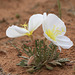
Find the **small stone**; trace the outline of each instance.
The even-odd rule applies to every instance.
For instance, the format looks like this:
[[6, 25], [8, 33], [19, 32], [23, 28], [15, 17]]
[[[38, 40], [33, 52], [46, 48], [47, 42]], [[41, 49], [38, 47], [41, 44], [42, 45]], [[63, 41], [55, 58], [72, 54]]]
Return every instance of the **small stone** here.
[[5, 56], [7, 53], [5, 50], [0, 50], [0, 56]]

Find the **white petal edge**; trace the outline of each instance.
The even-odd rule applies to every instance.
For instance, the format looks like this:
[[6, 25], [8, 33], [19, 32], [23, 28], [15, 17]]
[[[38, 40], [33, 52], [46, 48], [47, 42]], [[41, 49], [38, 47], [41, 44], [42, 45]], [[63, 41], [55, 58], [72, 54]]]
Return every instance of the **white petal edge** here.
[[48, 29], [52, 30], [55, 25], [55, 31], [57, 28], [61, 31], [62, 28], [64, 28], [64, 32], [60, 35], [64, 35], [66, 31], [66, 27], [63, 21], [58, 17], [54, 14], [48, 14], [48, 15], [45, 21], [45, 25], [44, 23], [46, 29]]
[[28, 32], [26, 29], [16, 26], [13, 25], [13, 26], [8, 27], [6, 31], [6, 36], [7, 36], [11, 38], [16, 38], [17, 37], [24, 36], [25, 33], [29, 33]]
[[47, 16], [46, 12], [44, 13], [43, 14], [43, 20], [42, 27], [45, 34], [46, 27], [46, 23], [45, 23]]
[[73, 42], [66, 36], [58, 36], [56, 39], [59, 46], [60, 46], [64, 49], [68, 49], [73, 46]]
[[61, 47], [59, 45], [58, 48], [60, 51], [61, 53]]
[[61, 48], [57, 42], [52, 40], [53, 39], [49, 39], [51, 38], [47, 36], [48, 35], [44, 33], [44, 36], [55, 45], [59, 47], [58, 48], [60, 51], [61, 53]]
[[16, 26], [12, 25], [14, 26], [10, 26], [18, 32], [22, 34], [29, 33], [29, 31], [24, 28], [23, 28]]
[[29, 32], [30, 31], [34, 31], [35, 30], [42, 24], [43, 20], [43, 15], [41, 14], [34, 14], [36, 15], [32, 15], [29, 20], [28, 27]]
[[47, 17], [47, 13], [45, 11], [43, 14], [43, 18], [45, 21]]

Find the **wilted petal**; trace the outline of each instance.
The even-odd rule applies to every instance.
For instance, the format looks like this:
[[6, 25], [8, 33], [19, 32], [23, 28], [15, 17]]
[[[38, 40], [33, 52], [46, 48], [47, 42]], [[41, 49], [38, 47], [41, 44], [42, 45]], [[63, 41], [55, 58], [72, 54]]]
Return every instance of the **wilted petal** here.
[[12, 25], [14, 26], [8, 27], [8, 29], [6, 31], [6, 35], [11, 38], [16, 38], [17, 37], [24, 36], [25, 33], [29, 33], [28, 32], [26, 29], [16, 26]]
[[29, 32], [30, 31], [34, 31], [35, 30], [42, 24], [43, 20], [43, 15], [39, 14], [35, 14], [37, 15], [32, 15], [29, 20], [28, 27]]
[[60, 45], [62, 48], [67, 49], [69, 49], [72, 45], [73, 47], [73, 43], [68, 37], [64, 36], [59, 36], [56, 38], [58, 45]]

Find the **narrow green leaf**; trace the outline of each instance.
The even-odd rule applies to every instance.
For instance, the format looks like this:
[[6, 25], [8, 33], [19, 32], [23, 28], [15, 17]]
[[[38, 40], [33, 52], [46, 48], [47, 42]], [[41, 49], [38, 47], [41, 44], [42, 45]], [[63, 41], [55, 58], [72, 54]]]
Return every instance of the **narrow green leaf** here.
[[53, 70], [53, 67], [49, 66], [50, 65], [45, 65], [48, 70]]
[[54, 56], [54, 60], [56, 60], [59, 56], [59, 54], [61, 53], [57, 52], [56, 53]]
[[23, 66], [21, 67], [27, 66], [27, 62], [24, 61], [26, 60], [21, 60], [23, 61], [19, 61], [21, 62], [15, 65], [19, 66]]
[[27, 70], [26, 71], [32, 74], [34, 71], [35, 73], [35, 69], [33, 68], [31, 68]]
[[26, 59], [30, 59], [28, 57], [22, 56], [18, 56], [23, 58]]
[[30, 56], [29, 52], [26, 50], [24, 49], [26, 48], [23, 48], [24, 52], [25, 53], [29, 56]]
[[49, 45], [50, 49], [52, 49], [52, 45], [54, 44], [50, 43]]
[[34, 55], [36, 51], [34, 47], [33, 52]]
[[57, 61], [61, 63], [67, 62], [71, 61], [67, 58], [61, 58], [57, 60]]
[[48, 63], [55, 66], [57, 65], [61, 65], [59, 66], [63, 65], [59, 62], [57, 61], [53, 61], [51, 62]]

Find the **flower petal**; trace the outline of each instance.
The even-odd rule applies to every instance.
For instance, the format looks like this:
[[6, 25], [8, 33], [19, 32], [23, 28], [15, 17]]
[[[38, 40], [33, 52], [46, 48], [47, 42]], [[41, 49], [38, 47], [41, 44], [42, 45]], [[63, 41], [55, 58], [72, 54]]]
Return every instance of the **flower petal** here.
[[46, 27], [45, 29], [46, 23], [47, 14], [45, 13], [43, 13], [43, 21], [42, 26], [44, 33], [46, 29]]
[[61, 48], [57, 42], [52, 40], [51, 38], [47, 36], [48, 35], [44, 33], [44, 36], [50, 41], [57, 46], [58, 46], [58, 48], [60, 51], [61, 53]]
[[52, 40], [45, 32], [44, 35], [49, 41], [54, 42], [52, 43], [56, 45], [59, 46], [57, 42]]
[[28, 27], [29, 32], [30, 31], [34, 31], [35, 30], [42, 24], [43, 20], [43, 15], [41, 14], [35, 14], [37, 15], [32, 15], [29, 20]]
[[43, 18], [45, 21], [47, 17], [47, 13], [45, 11], [43, 14]]
[[61, 53], [61, 47], [59, 45], [58, 48], [60, 51]]
[[58, 45], [65, 49], [69, 49], [72, 45], [73, 47], [73, 43], [68, 37], [64, 36], [59, 36], [56, 38], [57, 40]]
[[6, 31], [6, 35], [11, 38], [16, 38], [17, 37], [24, 36], [24, 34], [29, 32], [29, 31], [23, 28], [16, 26], [12, 25], [14, 26], [8, 27], [8, 29]]
[[46, 19], [44, 23], [46, 24], [44, 24], [45, 28], [44, 26], [45, 30], [48, 29], [46, 30], [50, 29], [53, 33], [59, 32], [59, 30], [61, 34], [57, 33], [60, 35], [64, 35], [66, 31], [66, 27], [63, 21], [55, 15], [53, 14], [49, 14]]

